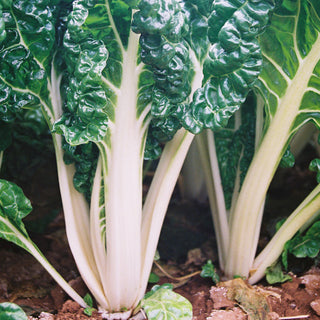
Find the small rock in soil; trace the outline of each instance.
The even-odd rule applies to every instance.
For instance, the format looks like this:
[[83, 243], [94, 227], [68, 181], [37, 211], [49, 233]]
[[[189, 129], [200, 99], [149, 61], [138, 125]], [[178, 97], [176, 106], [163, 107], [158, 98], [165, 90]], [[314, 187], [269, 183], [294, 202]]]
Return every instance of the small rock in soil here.
[[213, 302], [213, 305], [214, 309], [228, 308], [232, 308], [235, 304], [235, 302], [227, 298], [227, 288], [223, 287], [217, 287], [213, 286], [210, 290], [210, 297]]
[[54, 320], [54, 315], [50, 313], [45, 312], [41, 312], [41, 313], [38, 318], [35, 318], [30, 316], [29, 315], [28, 320]]
[[301, 279], [301, 284], [304, 284], [305, 286], [306, 291], [311, 295], [318, 294], [320, 293], [320, 275], [318, 274], [307, 274], [299, 278]]
[[318, 316], [320, 316], [320, 299], [317, 299], [313, 301], [310, 304], [311, 308], [315, 311]]
[[247, 319], [247, 315], [239, 308], [232, 308], [234, 309], [226, 310], [214, 310], [207, 319], [208, 320], [245, 320]]

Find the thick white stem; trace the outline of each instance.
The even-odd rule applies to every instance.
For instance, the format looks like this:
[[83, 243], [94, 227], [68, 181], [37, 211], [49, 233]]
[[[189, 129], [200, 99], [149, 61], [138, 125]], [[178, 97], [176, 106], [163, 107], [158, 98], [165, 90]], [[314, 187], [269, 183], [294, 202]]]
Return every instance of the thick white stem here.
[[70, 248], [80, 273], [84, 281], [97, 300], [100, 305], [107, 306], [104, 294], [103, 293], [97, 269], [95, 263], [90, 238], [89, 227], [89, 208], [84, 196], [84, 195], [75, 190], [73, 183], [73, 178], [75, 171], [74, 165], [66, 165], [63, 160], [63, 156], [61, 142], [62, 138], [58, 135], [53, 135], [53, 139], [55, 148], [57, 164], [59, 184], [62, 201], [65, 220], [67, 237]]
[[[106, 300], [103, 293], [97, 269], [95, 264], [90, 240], [89, 219], [89, 208], [84, 195], [75, 190], [73, 183], [73, 178], [75, 171], [74, 165], [66, 165], [63, 160], [62, 137], [56, 134], [52, 134], [56, 157], [59, 184], [63, 208], [66, 227], [66, 231], [69, 245], [79, 271], [84, 281], [95, 297], [98, 303], [107, 308]], [[47, 120], [51, 126], [62, 114], [62, 105], [60, 89], [61, 76], [57, 76], [53, 65], [52, 65], [50, 90], [53, 110], [53, 114], [47, 115]]]
[[[144, 204], [141, 231], [141, 240], [142, 254], [141, 259], [142, 263], [141, 278], [139, 292], [136, 303], [142, 298], [146, 289], [150, 273], [164, 218], [175, 186], [187, 153], [193, 140], [194, 135], [188, 132], [184, 129], [180, 129], [176, 134], [173, 139], [166, 144], [162, 153], [155, 175], [153, 179]], [[194, 54], [191, 50], [190, 54], [193, 61], [195, 73], [192, 85], [191, 96], [197, 89], [201, 87], [203, 78], [202, 67]]]
[[309, 79], [312, 72], [319, 59], [320, 38], [314, 45], [308, 56], [301, 64], [294, 78], [288, 84], [288, 89], [286, 93], [279, 101], [279, 107], [275, 115], [251, 164], [240, 192], [231, 225], [229, 256], [226, 266], [226, 272], [227, 276], [231, 277], [235, 275], [248, 276], [253, 262], [253, 257], [257, 247], [256, 234], [260, 231], [261, 217], [260, 213], [263, 205], [268, 188], [286, 146], [291, 133], [291, 129], [298, 113], [303, 95], [308, 85]]
[[268, 267], [274, 263], [282, 253], [285, 243], [289, 240], [305, 225], [312, 222], [314, 218], [320, 214], [320, 185], [318, 185], [289, 217], [286, 221], [276, 233], [268, 244], [258, 256], [255, 260], [251, 271], [252, 275], [250, 276], [249, 281], [252, 284], [257, 282], [264, 277], [267, 266]]
[[142, 121], [139, 121], [136, 106], [138, 94], [139, 69], [137, 66], [139, 36], [131, 32], [127, 49], [123, 56], [123, 77], [115, 110], [114, 123], [110, 124], [111, 142], [111, 149], [107, 151], [106, 158], [107, 163], [103, 166], [105, 199], [106, 221], [107, 226], [106, 233], [107, 256], [103, 280], [111, 311], [118, 312], [124, 309], [129, 310], [134, 308], [138, 290], [140, 286], [141, 266], [141, 242], [140, 238], [141, 230], [142, 200], [142, 183], [143, 147], [145, 132]]
[[[101, 203], [101, 199], [102, 169], [102, 157], [100, 156], [98, 160], [95, 177], [93, 182], [91, 198], [90, 209], [90, 233], [93, 253], [99, 276], [104, 293], [106, 292], [105, 283], [101, 280], [105, 278], [106, 253], [105, 232], [106, 224], [105, 220], [105, 215], [101, 214], [101, 211], [104, 210], [104, 203]], [[103, 309], [110, 310], [110, 304], [106, 295], [105, 296], [106, 304]]]
[[161, 229], [171, 196], [188, 150], [193, 139], [194, 135], [181, 128], [171, 141], [166, 144], [162, 154], [154, 177], [151, 184], [143, 209], [143, 218], [141, 231], [142, 235], [141, 239], [142, 253], [142, 265], [141, 282], [137, 302], [143, 297], [147, 284], [154, 257]]

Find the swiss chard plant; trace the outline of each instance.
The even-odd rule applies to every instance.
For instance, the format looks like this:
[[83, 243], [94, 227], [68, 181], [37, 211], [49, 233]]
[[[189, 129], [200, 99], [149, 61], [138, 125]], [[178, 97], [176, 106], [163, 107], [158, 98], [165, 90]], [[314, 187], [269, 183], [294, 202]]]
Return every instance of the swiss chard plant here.
[[[261, 71], [263, 59], [257, 38], [266, 27], [273, 4], [271, 0], [263, 1], [129, 0], [77, 0], [73, 1], [0, 0], [0, 115], [14, 115], [24, 109], [32, 109], [40, 107], [50, 129], [55, 149], [60, 187], [69, 244], [80, 273], [106, 318], [126, 319], [131, 316], [144, 295], [165, 213], [181, 167], [195, 134], [205, 129], [217, 130], [227, 125], [229, 119], [245, 100]], [[43, 263], [42, 256], [28, 237], [21, 220], [28, 212], [19, 213], [1, 210], [1, 236], [24, 247]], [[142, 195], [142, 179], [144, 159], [154, 159], [160, 156], [157, 169], [144, 203]], [[85, 307], [85, 301], [67, 287], [46, 263], [47, 268], [68, 294]], [[178, 319], [191, 319], [188, 312]], [[16, 188], [9, 184], [10, 191]]]
[[284, 248], [286, 242], [294, 236], [300, 229], [304, 229], [313, 222], [320, 212], [320, 184], [312, 191], [289, 217], [258, 256], [255, 257], [268, 188], [279, 165], [292, 166], [295, 160], [290, 152], [290, 143], [295, 134], [306, 124], [311, 123], [319, 129], [320, 107], [320, 89], [319, 85], [320, 65], [320, 2], [313, 0], [285, 0], [277, 2], [268, 29], [259, 37], [263, 58], [263, 69], [254, 85], [253, 91], [239, 112], [235, 114], [225, 130], [213, 133], [209, 131], [198, 136], [198, 143], [206, 172], [208, 190], [218, 242], [220, 263], [227, 277], [237, 275], [248, 277], [250, 283], [255, 283], [263, 277], [267, 268], [277, 260]]

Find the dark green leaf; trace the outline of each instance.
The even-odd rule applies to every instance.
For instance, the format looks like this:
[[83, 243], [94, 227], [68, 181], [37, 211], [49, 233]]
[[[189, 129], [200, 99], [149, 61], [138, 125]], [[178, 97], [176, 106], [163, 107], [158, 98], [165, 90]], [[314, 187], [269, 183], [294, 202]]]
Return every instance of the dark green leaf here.
[[206, 278], [211, 278], [214, 283], [217, 284], [220, 280], [219, 275], [218, 275], [214, 266], [211, 260], [208, 260], [206, 264], [203, 267], [202, 265], [202, 270], [200, 274], [201, 277]]
[[159, 278], [160, 280], [159, 276], [152, 272], [151, 271], [148, 282], [151, 283], [155, 283], [159, 282]]
[[216, 150], [218, 159], [221, 178], [225, 198], [226, 208], [230, 210], [233, 194], [239, 190], [235, 190], [236, 181], [240, 176], [240, 186], [241, 186], [254, 154], [255, 148], [255, 132], [256, 118], [255, 97], [251, 94], [242, 106], [241, 110], [234, 115], [230, 120], [227, 127], [214, 133]]
[[315, 258], [319, 253], [320, 247], [320, 221], [317, 221], [309, 228], [305, 235], [301, 237], [302, 238], [298, 237], [296, 238], [301, 240], [299, 241], [294, 241], [292, 242], [289, 250], [295, 257], [302, 258], [307, 257], [311, 258]]
[[21, 233], [25, 238], [29, 239], [25, 228], [22, 219], [30, 213], [32, 209], [30, 201], [26, 198], [21, 189], [15, 184], [2, 179], [0, 179], [0, 237], [8, 241], [12, 242], [21, 247], [29, 251], [19, 236]]
[[240, 106], [244, 102], [249, 91], [255, 82], [262, 69], [262, 58], [257, 38], [264, 30], [268, 22], [270, 10], [273, 8], [273, 1], [269, 1], [249, 1], [245, 2], [223, 1], [218, 1], [213, 3], [208, 20], [208, 36], [211, 43], [207, 56], [204, 62], [203, 69], [204, 76], [203, 87], [197, 90], [189, 109], [186, 109], [186, 113], [184, 116], [184, 126], [196, 134], [203, 128], [217, 129], [226, 126], [228, 120]]
[[283, 168], [289, 168], [293, 167], [295, 163], [295, 159], [293, 154], [292, 154], [290, 150], [290, 145], [286, 150], [284, 154], [281, 159], [279, 166]]
[[[303, 91], [299, 90], [299, 96], [295, 96], [295, 100], [300, 103], [299, 111], [291, 129], [291, 136], [307, 122], [311, 120], [319, 127], [319, 85], [320, 65], [319, 58], [313, 57], [309, 55], [319, 36], [320, 26], [320, 9], [319, 2], [314, 0], [310, 1], [301, 0], [297, 1], [283, 0], [276, 8], [269, 27], [260, 37], [260, 42], [262, 51], [264, 58], [264, 67], [256, 86], [266, 101], [266, 127], [268, 127], [279, 106], [284, 99], [289, 88], [297, 83], [301, 85], [300, 76], [296, 73], [308, 62], [313, 69], [308, 75], [304, 74], [307, 78], [309, 82], [304, 87]], [[299, 74], [305, 72], [304, 66], [303, 69]], [[284, 106], [289, 110], [290, 106]]]
[[317, 182], [320, 183], [320, 159], [316, 159], [312, 160], [309, 166], [309, 170], [317, 172], [316, 179], [317, 177]]
[[27, 320], [28, 318], [24, 311], [17, 305], [13, 303], [5, 302], [4, 303], [0, 303], [0, 320]]
[[269, 284], [282, 283], [292, 280], [292, 277], [289, 275], [284, 273], [280, 262], [278, 262], [272, 266], [268, 267], [266, 271], [266, 279]]
[[320, 221], [316, 221], [307, 231], [305, 234], [297, 233], [291, 240], [287, 241], [284, 247], [284, 250], [282, 254], [282, 262], [285, 268], [288, 269], [288, 255], [291, 254], [298, 258], [315, 258], [318, 256], [320, 249]]

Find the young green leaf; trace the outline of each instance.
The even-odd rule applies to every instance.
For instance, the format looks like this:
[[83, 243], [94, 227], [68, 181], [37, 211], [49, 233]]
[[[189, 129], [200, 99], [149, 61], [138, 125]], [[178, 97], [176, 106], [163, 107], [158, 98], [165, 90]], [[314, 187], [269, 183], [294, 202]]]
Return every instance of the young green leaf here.
[[312, 160], [309, 166], [309, 170], [314, 171], [317, 173], [316, 176], [317, 182], [320, 183], [320, 159], [316, 159]]
[[266, 279], [269, 284], [282, 283], [286, 282], [287, 281], [292, 280], [292, 278], [290, 275], [286, 274], [283, 272], [281, 263], [280, 261], [267, 268], [266, 273]]
[[148, 282], [151, 283], [157, 283], [159, 280], [160, 279], [159, 276], [152, 272], [151, 271]]
[[0, 303], [0, 320], [27, 320], [28, 318], [22, 308], [15, 304], [14, 303], [4, 302], [5, 303]]
[[285, 262], [284, 264], [287, 268], [287, 262], [286, 264], [287, 259], [286, 257], [289, 253], [293, 255], [298, 258], [306, 258], [304, 257], [315, 258], [319, 254], [320, 248], [320, 221], [317, 221], [310, 227], [304, 235], [299, 233], [285, 244], [285, 249], [283, 254], [283, 258]]
[[192, 306], [190, 302], [185, 298], [171, 290], [173, 288], [166, 285], [160, 286], [154, 286], [150, 293], [148, 293], [142, 301], [141, 305], [143, 309], [146, 313], [149, 320], [167, 319], [174, 320], [192, 320]]
[[211, 278], [214, 283], [217, 284], [220, 280], [220, 278], [216, 271], [216, 270], [211, 260], [208, 260], [206, 264], [203, 267], [202, 265], [202, 270], [200, 274], [201, 277], [206, 278]]
[[93, 307], [93, 301], [92, 296], [88, 293], [84, 296], [84, 300], [88, 306], [84, 310], [84, 314], [86, 314], [88, 316], [92, 316], [93, 311], [97, 310]]
[[[28, 251], [30, 250], [21, 239], [20, 232], [25, 238], [29, 238], [26, 230], [22, 221], [31, 211], [32, 207], [29, 199], [26, 198], [21, 189], [15, 184], [2, 179], [0, 179], [0, 237], [12, 242]], [[19, 232], [17, 235], [17, 231]]]

